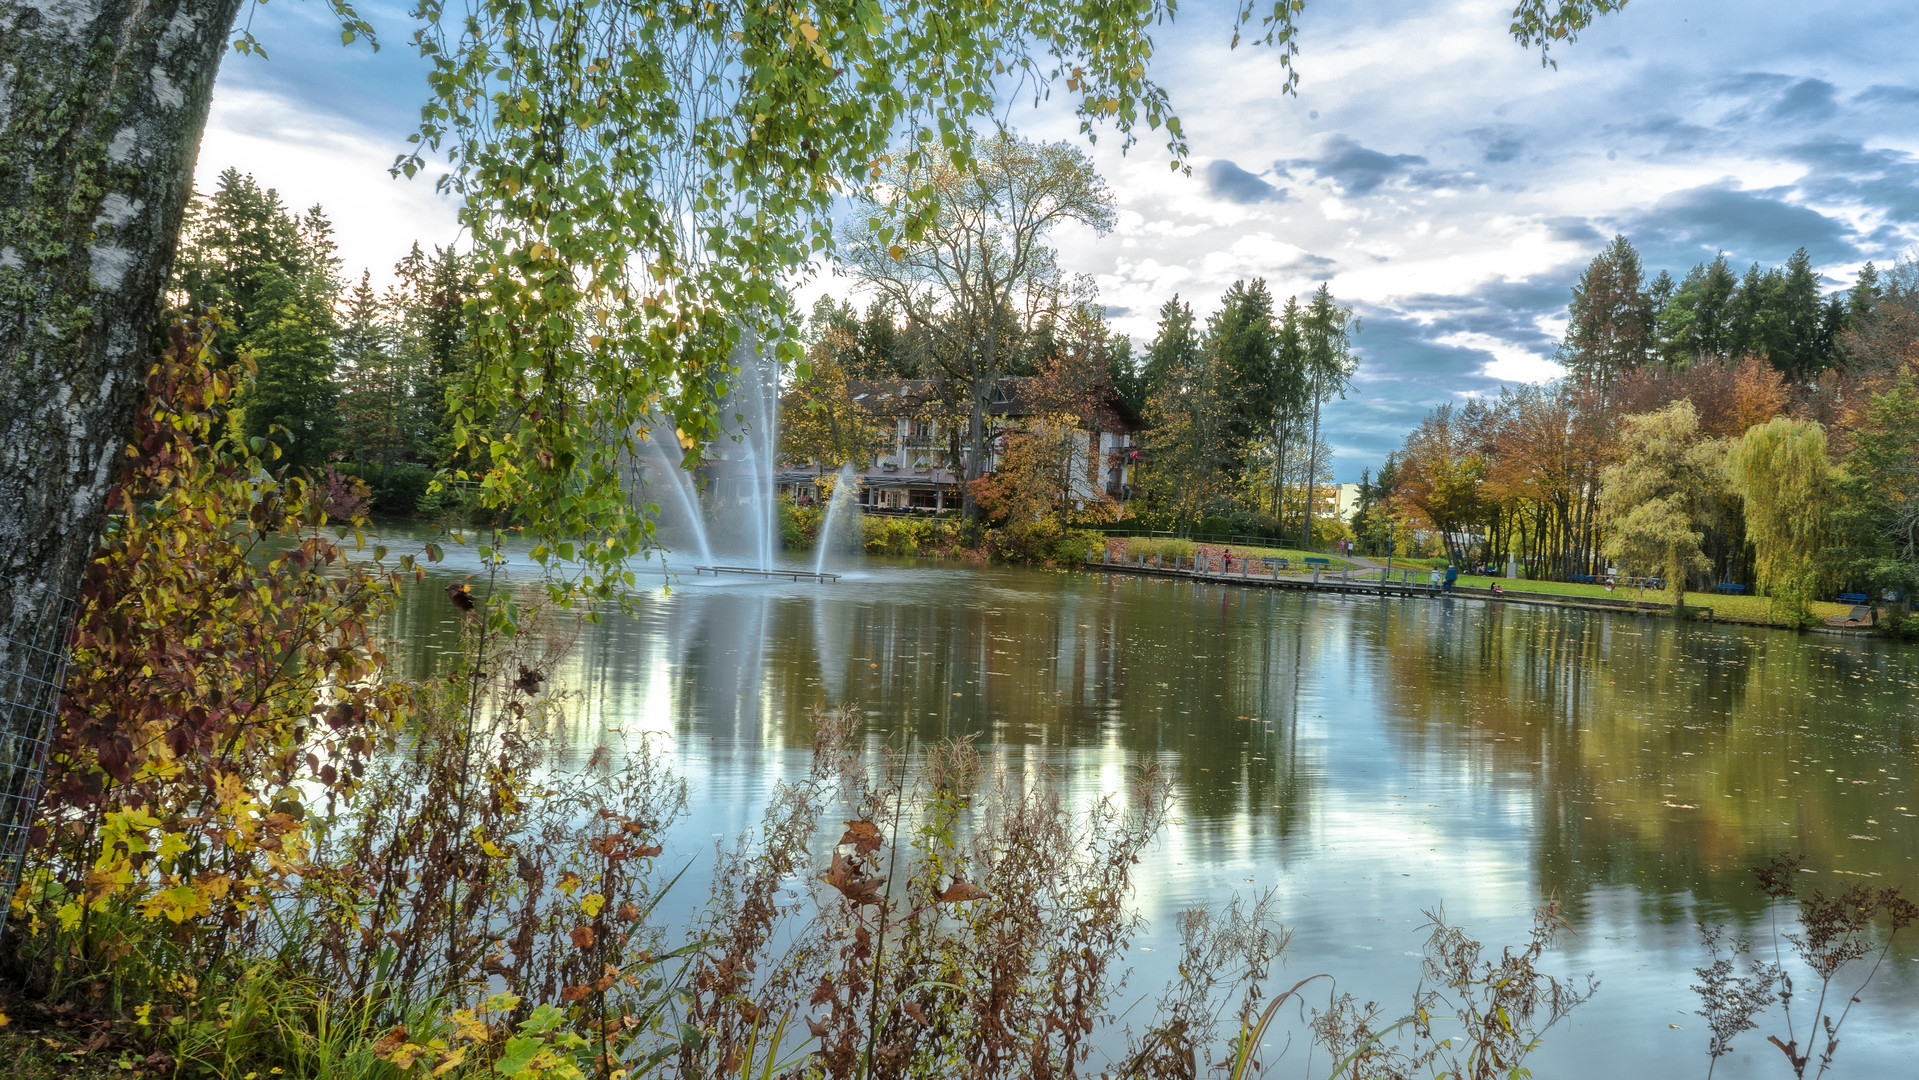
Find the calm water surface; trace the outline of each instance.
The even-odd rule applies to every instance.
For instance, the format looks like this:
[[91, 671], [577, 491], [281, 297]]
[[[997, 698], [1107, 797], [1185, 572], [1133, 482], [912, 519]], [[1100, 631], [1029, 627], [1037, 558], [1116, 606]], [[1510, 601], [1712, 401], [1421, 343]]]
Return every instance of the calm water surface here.
[[[1885, 642], [1456, 600], [1359, 600], [1107, 574], [867, 562], [834, 586], [690, 578], [648, 594], [638, 619], [611, 618], [585, 631], [558, 681], [576, 694], [565, 745], [577, 757], [652, 733], [690, 784], [693, 807], [676, 846], [710, 862], [712, 840], [752, 826], [773, 783], [805, 770], [812, 705], [858, 703], [874, 738], [933, 740], [972, 734], [991, 761], [1013, 772], [1047, 766], [1080, 795], [1121, 789], [1132, 766], [1156, 760], [1177, 780], [1178, 821], [1143, 866], [1139, 903], [1154, 927], [1135, 950], [1133, 993], [1156, 993], [1170, 966], [1174, 913], [1240, 892], [1276, 890], [1293, 942], [1283, 975], [1334, 972], [1344, 990], [1399, 1011], [1417, 979], [1423, 912], [1438, 908], [1488, 943], [1519, 942], [1536, 903], [1558, 895], [1576, 932], [1552, 959], [1561, 973], [1594, 973], [1603, 985], [1533, 1060], [1539, 1077], [1703, 1076], [1707, 1034], [1691, 991], [1700, 917], [1766, 928], [1748, 867], [1774, 851], [1808, 852], [1807, 886], [1898, 885], [1919, 896], [1918, 650]], [[1919, 1076], [1919, 951], [1906, 942], [1855, 1009], [1835, 1064], [1840, 1076]], [[418, 670], [452, 642], [451, 613], [437, 587], [412, 591], [396, 626]], [[1766, 1028], [1744, 1036], [1716, 1076], [1787, 1076]]]

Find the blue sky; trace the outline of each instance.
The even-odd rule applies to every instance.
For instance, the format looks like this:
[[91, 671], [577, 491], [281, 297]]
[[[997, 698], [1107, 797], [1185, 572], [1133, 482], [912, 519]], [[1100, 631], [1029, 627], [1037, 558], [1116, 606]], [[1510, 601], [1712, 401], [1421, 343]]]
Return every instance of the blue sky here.
[[[1362, 316], [1361, 368], [1352, 394], [1326, 416], [1342, 481], [1380, 460], [1435, 402], [1497, 393], [1500, 383], [1550, 378], [1570, 287], [1585, 262], [1617, 231], [1632, 237], [1651, 268], [1683, 272], [1723, 248], [1736, 265], [1780, 263], [1803, 244], [1832, 287], [1847, 282], [1865, 260], [1888, 264], [1919, 241], [1919, 80], [1908, 55], [1919, 34], [1919, 4], [1879, 2], [1815, 5], [1764, 0], [1637, 0], [1558, 51], [1555, 71], [1505, 37], [1511, 0], [1310, 0], [1302, 25], [1299, 96], [1281, 96], [1278, 62], [1262, 49], [1228, 50], [1230, 5], [1190, 3], [1159, 38], [1155, 74], [1169, 90], [1191, 141], [1191, 175], [1172, 173], [1151, 138], [1123, 157], [1107, 138], [1092, 153], [1115, 193], [1121, 225], [1103, 238], [1072, 231], [1058, 236], [1066, 269], [1092, 275], [1117, 327], [1142, 341], [1152, 337], [1156, 308], [1176, 292], [1204, 314], [1236, 278], [1265, 277], [1280, 296], [1311, 291], [1323, 280]], [[350, 273], [370, 265], [378, 279], [411, 241], [455, 242], [454, 208], [425, 181], [393, 181], [385, 172], [416, 118], [424, 81], [397, 4], [362, 6], [388, 39], [380, 53], [340, 45], [320, 3], [257, 7], [252, 23], [272, 59], [227, 58], [199, 168], [203, 183], [230, 163], [252, 172], [299, 207], [320, 201], [338, 224]], [[1008, 119], [1029, 137], [1075, 138], [1075, 123], [1058, 108], [1013, 106]], [[828, 276], [802, 286], [803, 296], [849, 286]]]

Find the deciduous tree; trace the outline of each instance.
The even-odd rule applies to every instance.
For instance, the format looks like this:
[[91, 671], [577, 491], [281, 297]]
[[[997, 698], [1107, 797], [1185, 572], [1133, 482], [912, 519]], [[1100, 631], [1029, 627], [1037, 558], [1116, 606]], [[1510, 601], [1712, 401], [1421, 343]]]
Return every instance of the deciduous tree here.
[[[857, 203], [861, 218], [846, 234], [845, 256], [865, 284], [878, 292], [926, 338], [945, 379], [960, 391], [968, 426], [964, 445], [965, 509], [974, 514], [972, 481], [984, 472], [987, 408], [1020, 338], [1063, 316], [1072, 298], [1048, 238], [1059, 226], [1077, 222], [1103, 234], [1115, 223], [1112, 196], [1082, 150], [1065, 143], [1036, 143], [1003, 132], [983, 142], [970, 159], [938, 154], [919, 160], [900, 154], [879, 166], [880, 182]], [[911, 230], [907, 218], [917, 211], [903, 193], [928, 191], [938, 208]]]
[[1624, 568], [1644, 574], [1663, 573], [1675, 611], [1681, 609], [1689, 576], [1712, 568], [1702, 551], [1703, 529], [1724, 513], [1726, 444], [1720, 440], [1700, 437], [1697, 414], [1689, 401], [1681, 400], [1657, 412], [1627, 416], [1621, 424], [1619, 461], [1605, 469], [1601, 477], [1600, 507], [1605, 528], [1604, 552]]
[[1776, 417], [1764, 424], [1753, 426], [1731, 444], [1727, 459], [1727, 478], [1733, 491], [1742, 499], [1747, 535], [1756, 550], [1759, 579], [1789, 621], [1802, 624], [1812, 620], [1808, 606], [1821, 576], [1821, 554], [1827, 540], [1827, 517], [1832, 497], [1825, 433], [1817, 423]]

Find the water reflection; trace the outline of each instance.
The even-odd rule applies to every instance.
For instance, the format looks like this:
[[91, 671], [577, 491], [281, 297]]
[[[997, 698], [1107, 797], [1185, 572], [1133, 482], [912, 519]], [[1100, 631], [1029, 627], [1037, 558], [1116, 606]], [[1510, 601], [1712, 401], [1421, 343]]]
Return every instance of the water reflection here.
[[[1562, 896], [1579, 934], [1564, 956], [1606, 986], [1537, 1062], [1540, 1076], [1610, 1076], [1623, 1069], [1689, 1070], [1705, 1039], [1690, 993], [1694, 920], [1702, 914], [1758, 925], [1764, 913], [1747, 868], [1774, 850], [1805, 850], [1832, 887], [1859, 878], [1919, 891], [1919, 799], [1910, 769], [1919, 737], [1915, 650], [1881, 642], [1457, 600], [1357, 600], [1126, 576], [870, 563], [835, 586], [698, 579], [647, 594], [637, 618], [613, 617], [586, 629], [557, 681], [572, 691], [570, 754], [651, 736], [671, 751], [695, 798], [681, 849], [692, 853], [752, 822], [772, 782], [803, 767], [811, 706], [858, 703], [877, 742], [977, 737], [991, 768], [1024, 775], [1050, 769], [1076, 798], [1121, 789], [1132, 766], [1155, 760], [1176, 778], [1180, 819], [1144, 872], [1140, 905], [1156, 926], [1136, 957], [1144, 990], [1169, 952], [1172, 911], [1240, 889], [1277, 888], [1296, 941], [1289, 971], [1334, 970], [1357, 995], [1397, 1003], [1412, 986], [1422, 911], [1437, 905], [1491, 940], [1515, 940], [1541, 897]], [[1891, 1069], [1919, 1048], [1914, 1020], [1919, 952], [1906, 947], [1853, 1017], [1840, 1061], [1862, 1075]], [[438, 588], [411, 592], [395, 623], [412, 663], [424, 669], [450, 642], [451, 614]], [[1769, 1075], [1776, 1071], [1751, 1035], [1718, 1075]]]

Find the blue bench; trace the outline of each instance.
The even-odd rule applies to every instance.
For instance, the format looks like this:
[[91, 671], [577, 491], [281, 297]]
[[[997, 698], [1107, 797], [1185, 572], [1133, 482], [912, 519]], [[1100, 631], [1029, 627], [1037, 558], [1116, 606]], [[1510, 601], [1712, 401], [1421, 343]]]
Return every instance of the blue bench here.
[[1595, 575], [1587, 574], [1574, 574], [1569, 576], [1569, 581], [1573, 583], [1594, 584], [1597, 580]]
[[1724, 582], [1720, 582], [1715, 587], [1715, 592], [1722, 594], [1739, 595], [1746, 593], [1746, 586], [1742, 584]]
[[1331, 559], [1320, 557], [1306, 557], [1301, 560], [1304, 564], [1313, 565], [1318, 565], [1324, 567], [1330, 567]]
[[1290, 569], [1290, 563], [1288, 559], [1283, 557], [1262, 557], [1259, 561], [1269, 569], [1277, 568], [1284, 569]]
[[1839, 593], [1838, 598], [1839, 603], [1856, 604], [1864, 604], [1869, 602], [1870, 598], [1868, 594], [1864, 593]]

